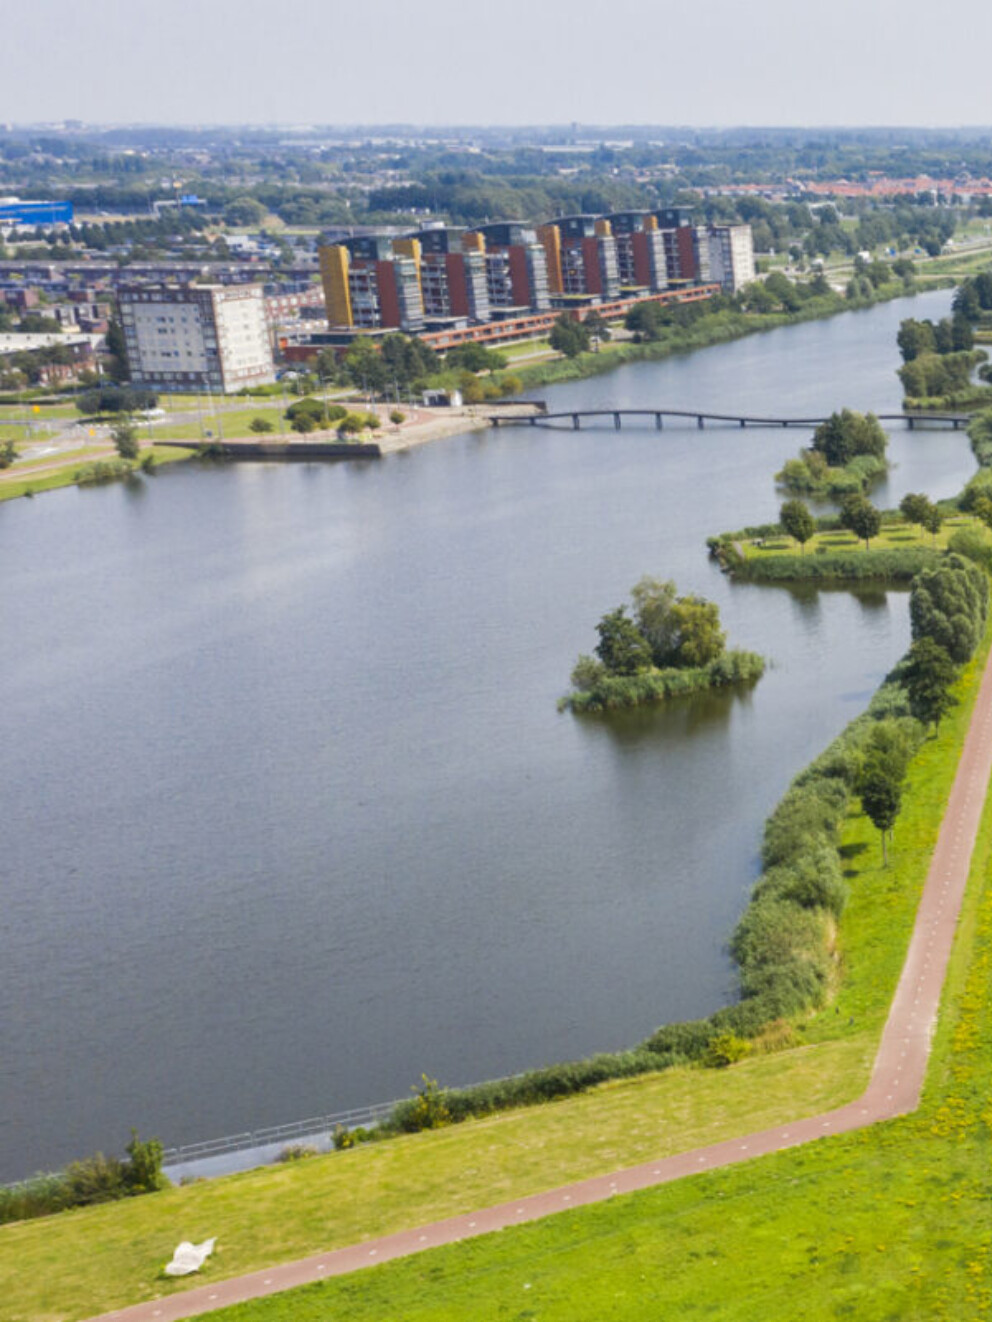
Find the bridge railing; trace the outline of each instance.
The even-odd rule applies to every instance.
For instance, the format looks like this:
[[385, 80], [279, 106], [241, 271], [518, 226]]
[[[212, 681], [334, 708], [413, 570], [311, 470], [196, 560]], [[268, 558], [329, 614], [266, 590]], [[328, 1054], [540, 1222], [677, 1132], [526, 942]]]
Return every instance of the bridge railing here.
[[179, 1145], [165, 1149], [163, 1153], [163, 1165], [167, 1167], [244, 1150], [270, 1146], [320, 1134], [332, 1134], [339, 1126], [346, 1129], [375, 1125], [388, 1116], [398, 1103], [391, 1101], [337, 1112], [276, 1126], [264, 1127], [215, 1139]]

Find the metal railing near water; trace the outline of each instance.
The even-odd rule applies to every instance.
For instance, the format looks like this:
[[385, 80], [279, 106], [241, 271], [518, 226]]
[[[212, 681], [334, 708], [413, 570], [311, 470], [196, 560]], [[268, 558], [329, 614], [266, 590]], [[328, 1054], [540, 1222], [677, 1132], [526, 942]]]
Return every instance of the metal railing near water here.
[[163, 1153], [163, 1166], [168, 1167], [248, 1149], [259, 1148], [325, 1133], [332, 1134], [339, 1126], [348, 1129], [376, 1124], [390, 1114], [398, 1102], [392, 1101], [338, 1112], [281, 1125], [265, 1127], [216, 1139], [180, 1145], [165, 1149]]

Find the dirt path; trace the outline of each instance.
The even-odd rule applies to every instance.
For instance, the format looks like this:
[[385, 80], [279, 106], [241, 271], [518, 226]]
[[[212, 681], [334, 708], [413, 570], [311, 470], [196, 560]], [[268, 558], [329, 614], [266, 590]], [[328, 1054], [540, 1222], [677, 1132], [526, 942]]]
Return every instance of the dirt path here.
[[585, 1205], [800, 1145], [825, 1136], [852, 1131], [915, 1110], [920, 1098], [945, 975], [992, 766], [992, 658], [990, 654], [927, 877], [904, 966], [877, 1053], [869, 1086], [861, 1098], [840, 1108], [730, 1140], [401, 1232], [102, 1315], [123, 1322], [170, 1322], [270, 1294]]

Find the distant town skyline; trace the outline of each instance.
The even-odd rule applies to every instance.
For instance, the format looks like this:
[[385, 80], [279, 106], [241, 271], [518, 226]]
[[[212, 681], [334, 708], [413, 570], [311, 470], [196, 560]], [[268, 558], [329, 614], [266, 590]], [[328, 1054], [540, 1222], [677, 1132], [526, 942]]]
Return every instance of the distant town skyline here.
[[126, 0], [93, 0], [81, 7], [64, 0], [38, 0], [4, 15], [4, 36], [8, 59], [0, 95], [0, 122], [25, 123], [63, 121], [192, 124], [406, 123], [424, 125], [626, 124], [980, 127], [992, 119], [986, 84], [985, 55], [992, 19], [979, 0], [963, 0], [946, 16], [911, 0], [839, 0], [820, 12], [792, 0], [754, 0], [747, 6], [720, 0], [697, 6], [647, 0], [573, 1], [504, 0], [487, 10], [471, 11], [459, 0], [437, 0], [425, 8], [391, 0], [299, 0], [285, 12], [256, 0], [179, 0], [155, 9]]

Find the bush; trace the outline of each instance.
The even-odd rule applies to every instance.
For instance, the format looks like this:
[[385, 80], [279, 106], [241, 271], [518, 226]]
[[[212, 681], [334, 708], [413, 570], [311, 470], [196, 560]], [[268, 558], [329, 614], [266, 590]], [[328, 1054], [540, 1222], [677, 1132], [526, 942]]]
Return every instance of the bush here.
[[822, 909], [839, 918], [847, 900], [847, 890], [836, 849], [822, 845], [792, 858], [789, 863], [776, 865], [768, 869], [754, 888], [753, 899], [773, 898], [792, 902], [804, 908]]
[[831, 582], [878, 581], [896, 583], [910, 583], [922, 570], [937, 565], [942, 555], [937, 549], [917, 543], [910, 546], [874, 549], [869, 552], [852, 544], [850, 550], [835, 549], [817, 546], [815, 555], [782, 554], [768, 557], [751, 556], [744, 558], [725, 552], [726, 543], [721, 540], [716, 554], [722, 565], [739, 581], [758, 582], [787, 582], [798, 581]]
[[807, 955], [812, 962], [824, 945], [823, 916], [790, 902], [763, 896], [753, 902], [742, 917], [730, 943], [731, 954], [746, 973], [752, 975], [764, 968], [776, 968]]
[[276, 1159], [282, 1163], [290, 1163], [302, 1160], [318, 1155], [315, 1147], [303, 1144], [292, 1144], [283, 1148]]
[[675, 668], [643, 670], [633, 676], [611, 675], [591, 657], [580, 657], [572, 674], [572, 682], [577, 690], [561, 700], [558, 707], [579, 712], [600, 712], [631, 707], [672, 697], [688, 695], [734, 684], [746, 685], [755, 683], [764, 674], [765, 662], [758, 654], [740, 650], [725, 653], [705, 667], [686, 669]]
[[96, 461], [77, 470], [74, 476], [75, 483], [80, 486], [97, 485], [128, 477], [133, 473], [132, 465], [125, 459], [120, 458], [113, 460], [104, 460]]
[[156, 1137], [143, 1142], [139, 1139], [137, 1130], [132, 1128], [130, 1141], [126, 1149], [129, 1158], [124, 1165], [123, 1176], [126, 1189], [132, 1195], [157, 1191], [168, 1186], [168, 1181], [162, 1172], [163, 1146]]
[[78, 411], [85, 416], [108, 413], [115, 414], [128, 414], [154, 408], [158, 405], [158, 397], [154, 392], [133, 387], [114, 385], [108, 383], [96, 389], [86, 391], [76, 397], [75, 405]]
[[724, 1032], [714, 1037], [709, 1041], [704, 1059], [706, 1064], [713, 1067], [722, 1068], [738, 1062], [743, 1059], [751, 1053], [752, 1047], [750, 1042], [737, 1036], [730, 1032]]
[[785, 862], [823, 843], [830, 847], [836, 843], [847, 800], [847, 789], [842, 783], [832, 777], [820, 777], [800, 785], [791, 786], [766, 823], [762, 848], [762, 858], [766, 867]]
[[977, 529], [971, 528], [957, 529], [948, 539], [948, 551], [971, 561], [987, 572], [992, 572], [992, 546]]
[[417, 1132], [428, 1129], [437, 1129], [451, 1123], [452, 1117], [447, 1104], [447, 1093], [440, 1088], [437, 1080], [422, 1074], [420, 1089], [414, 1088], [415, 1096], [409, 1102], [400, 1104], [394, 1111], [393, 1117], [402, 1116], [401, 1128], [406, 1132]]

